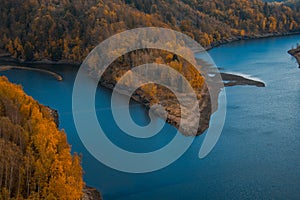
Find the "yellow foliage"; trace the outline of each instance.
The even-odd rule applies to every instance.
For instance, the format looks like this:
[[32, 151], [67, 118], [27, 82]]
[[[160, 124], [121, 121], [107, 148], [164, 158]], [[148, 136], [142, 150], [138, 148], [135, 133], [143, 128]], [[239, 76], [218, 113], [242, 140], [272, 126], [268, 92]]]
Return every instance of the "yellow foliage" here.
[[[2, 147], [1, 141], [4, 141], [6, 152], [4, 157], [0, 155], [0, 168], [6, 170], [0, 171], [0, 173], [5, 173], [5, 171], [13, 171], [13, 176], [9, 176], [5, 174], [0, 174], [2, 178], [1, 182], [12, 182], [11, 186], [2, 185], [0, 189], [0, 197], [6, 196], [7, 198], [28, 199], [58, 199], [67, 200], [72, 199], [76, 200], [81, 198], [84, 185], [82, 177], [82, 169], [80, 165], [80, 159], [78, 155], [71, 156], [70, 147], [67, 142], [66, 136], [64, 132], [57, 129], [56, 125], [53, 118], [47, 109], [25, 94], [20, 86], [13, 85], [4, 77], [0, 77], [0, 107], [4, 116], [1, 118], [0, 129], [0, 151]], [[19, 152], [17, 157], [13, 152]]]

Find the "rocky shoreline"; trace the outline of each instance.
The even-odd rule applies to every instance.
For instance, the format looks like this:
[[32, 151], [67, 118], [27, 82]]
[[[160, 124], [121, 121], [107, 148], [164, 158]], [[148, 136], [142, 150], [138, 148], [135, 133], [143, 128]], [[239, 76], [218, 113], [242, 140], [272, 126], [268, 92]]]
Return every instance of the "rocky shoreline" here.
[[52, 76], [58, 80], [58, 81], [62, 81], [63, 79], [63, 77], [57, 73], [53, 72], [49, 70], [38, 68], [29, 67], [23, 66], [7, 66], [3, 65], [5, 66], [0, 66], [0, 71], [5, 71], [15, 69], [23, 70], [36, 71], [48, 74]]
[[48, 59], [36, 60], [31, 61], [27, 61], [20, 59], [14, 58], [8, 53], [0, 53], [0, 62], [4, 64], [9, 64], [23, 66], [29, 66], [29, 65], [34, 67], [37, 65], [50, 66], [61, 65], [68, 66], [79, 67], [81, 64], [81, 62], [77, 62], [68, 60], [52, 61]]
[[[8, 63], [12, 63], [23, 66], [24, 65], [32, 65], [30, 66], [39, 65], [48, 65], [46, 66], [62, 65], [69, 66], [78, 67], [83, 63], [78, 61], [64, 60], [54, 61], [47, 59], [35, 60], [31, 61], [27, 61], [20, 59], [14, 58], [8, 53], [1, 49], [0, 50], [0, 62]], [[205, 50], [210, 50], [216, 47], [222, 46], [223, 45], [240, 41], [245, 41], [249, 40], [262, 39], [276, 37], [281, 37], [293, 35], [300, 35], [300, 32], [287, 32], [281, 33], [277, 32], [279, 33], [270, 33], [262, 34], [250, 35], [234, 37], [220, 40], [221, 41], [215, 42], [213, 43], [208, 46], [204, 47]]]
[[[164, 116], [164, 113], [159, 109], [152, 109], [155, 115], [166, 119], [166, 122], [179, 129], [182, 118], [181, 116], [185, 116], [185, 114], [188, 114], [189, 121], [192, 123], [192, 119], [197, 118], [197, 116], [200, 111], [201, 115], [197, 132], [197, 136], [201, 134], [208, 129], [211, 115], [216, 110], [217, 106], [217, 102], [211, 102], [211, 95], [218, 95], [220, 91], [212, 90], [214, 94], [209, 93], [206, 83], [202, 89], [202, 91], [199, 95], [198, 101], [199, 109], [198, 113], [196, 108], [193, 112], [187, 113], [181, 110], [181, 109], [177, 102], [170, 98], [166, 99], [161, 99], [159, 104], [162, 105], [167, 112], [167, 116]], [[225, 87], [244, 85], [260, 87], [265, 87], [265, 83], [260, 81], [247, 78], [236, 74], [220, 73]], [[150, 111], [151, 105], [151, 98], [144, 94], [141, 89], [137, 89], [133, 94], [131, 98], [135, 101], [142, 104]], [[115, 85], [109, 81], [101, 79], [99, 85], [112, 90], [114, 89]], [[185, 123], [185, 130], [180, 130], [183, 135], [190, 136], [190, 128], [194, 128]], [[128, 95], [127, 91], [131, 90], [125, 87], [122, 90], [118, 89], [118, 93], [125, 95]], [[181, 96], [189, 102], [192, 98], [189, 98], [189, 94], [182, 93]], [[208, 82], [216, 82], [216, 75], [209, 78]], [[213, 75], [212, 73], [209, 74]]]
[[[205, 85], [202, 90], [201, 97], [198, 101], [199, 109], [193, 109], [193, 111], [181, 110], [181, 108], [177, 101], [172, 98], [165, 99], [163, 98], [160, 100], [159, 105], [163, 106], [164, 110], [168, 112], [166, 117], [165, 114], [159, 107], [152, 106], [151, 97], [145, 95], [141, 89], [137, 89], [130, 98], [144, 106], [145, 106], [148, 111], [151, 112], [157, 116], [167, 120], [165, 121], [180, 131], [183, 135], [187, 136], [191, 136], [190, 134], [193, 130], [194, 126], [192, 126], [188, 123], [194, 124], [193, 120], [197, 119], [197, 115], [201, 112], [201, 117], [199, 123], [198, 129], [196, 135], [202, 134], [209, 127], [209, 123], [212, 111], [211, 101], [207, 86]], [[99, 84], [101, 86], [113, 90], [115, 85], [109, 82], [105, 81], [100, 81]], [[116, 91], [123, 95], [128, 96], [128, 91], [131, 90], [125, 87], [121, 90]], [[186, 99], [187, 102], [190, 102], [191, 99], [189, 94], [181, 93], [182, 97]], [[182, 116], [186, 116], [190, 120], [183, 120], [187, 123], [181, 126]]]
[[83, 196], [81, 200], [103, 200], [103, 199], [100, 193], [97, 189], [89, 187], [85, 187], [83, 190]]
[[299, 69], [300, 67], [300, 46], [297, 47], [297, 48], [289, 50], [288, 53], [296, 58], [297, 61], [299, 65]]
[[265, 87], [265, 83], [261, 81], [256, 80], [244, 77], [244, 76], [234, 74], [226, 73], [220, 73], [223, 80], [224, 86], [226, 87], [242, 85], [254, 86], [261, 87]]
[[226, 39], [223, 39], [217, 42], [212, 43], [212, 44], [207, 47], [205, 47], [205, 50], [209, 50], [223, 45], [240, 41], [245, 41], [250, 40], [261, 39], [270, 38], [281, 37], [293, 35], [299, 35], [300, 33], [300, 32], [287, 32], [283, 33], [270, 33], [262, 34], [250, 35], [235, 37], [230, 38]]

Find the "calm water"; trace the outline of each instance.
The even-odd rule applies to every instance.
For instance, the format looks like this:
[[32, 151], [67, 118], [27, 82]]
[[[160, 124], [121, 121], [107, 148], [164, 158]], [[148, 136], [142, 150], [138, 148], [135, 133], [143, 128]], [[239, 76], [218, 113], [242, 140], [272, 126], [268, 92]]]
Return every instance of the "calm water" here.
[[[116, 171], [101, 164], [90, 155], [79, 140], [72, 118], [71, 99], [73, 83], [76, 73], [76, 69], [69, 67], [54, 67], [55, 71], [63, 75], [65, 81], [59, 82], [49, 76], [37, 72], [19, 71], [1, 72], [1, 74], [7, 75], [12, 82], [22, 84], [26, 92], [43, 104], [51, 106], [59, 111], [61, 127], [66, 130], [69, 142], [72, 146], [72, 150], [83, 154], [84, 177], [87, 184], [101, 190], [105, 199], [233, 199], [300, 199], [300, 72], [294, 59], [286, 53], [295, 44], [300, 41], [300, 36], [288, 36], [290, 37], [275, 38], [233, 43], [211, 50], [210, 53], [217, 65], [228, 72], [236, 72], [246, 74], [261, 79], [267, 84], [267, 88], [260, 88], [244, 86], [226, 88], [228, 105], [226, 123], [219, 141], [211, 153], [205, 159], [199, 160], [197, 156], [204, 136], [197, 137], [188, 151], [177, 161], [168, 167], [156, 172], [145, 174], [129, 174]], [[131, 138], [123, 134], [114, 124], [109, 107], [111, 92], [103, 88], [98, 90], [96, 97], [97, 103], [96, 107], [101, 125], [106, 129], [110, 130], [109, 138], [119, 146], [126, 149], [137, 152], [151, 151], [163, 146], [174, 137], [175, 128], [166, 125], [162, 133], [146, 141]], [[146, 124], [148, 120], [144, 107], [133, 103], [131, 113], [134, 119], [140, 124]]]

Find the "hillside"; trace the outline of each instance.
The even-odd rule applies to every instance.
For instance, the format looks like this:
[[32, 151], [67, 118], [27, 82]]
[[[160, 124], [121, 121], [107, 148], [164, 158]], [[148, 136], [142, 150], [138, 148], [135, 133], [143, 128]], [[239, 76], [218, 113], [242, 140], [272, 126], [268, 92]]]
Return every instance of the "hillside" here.
[[84, 183], [82, 177], [83, 173], [80, 164], [80, 157], [76, 155], [72, 156], [70, 152], [70, 147], [67, 142], [65, 133], [57, 128], [49, 108], [39, 104], [33, 99], [25, 94], [20, 86], [13, 85], [4, 77], [0, 77], [0, 173], [0, 199], [60, 199], [64, 200], [71, 199], [81, 199]]
[[11, 54], [13, 57], [25, 60], [39, 60], [43, 59], [77, 61], [81, 62], [92, 49], [100, 42], [114, 34], [132, 28], [150, 26], [165, 27], [180, 31], [189, 35], [204, 46], [209, 47], [222, 43], [243, 38], [285, 34], [300, 31], [300, 6], [296, 3], [269, 3], [258, 0], [214, 0], [210, 1], [198, 0], [123, 0], [62, 0], [3, 0], [0, 10], [0, 49]]

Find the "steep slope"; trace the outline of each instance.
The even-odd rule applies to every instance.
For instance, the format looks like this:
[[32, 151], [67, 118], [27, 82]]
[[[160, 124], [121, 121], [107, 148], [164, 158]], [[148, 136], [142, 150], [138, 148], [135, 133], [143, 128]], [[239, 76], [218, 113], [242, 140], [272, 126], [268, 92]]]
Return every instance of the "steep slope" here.
[[58, 130], [50, 111], [47, 107], [41, 105], [24, 93], [21, 87], [12, 84], [4, 77], [0, 77], [0, 173], [0, 199], [80, 199], [82, 195], [82, 191], [84, 184], [82, 177], [82, 169], [80, 165], [80, 159], [78, 155], [72, 156], [70, 153], [70, 146], [67, 144], [66, 135], [63, 131]]

